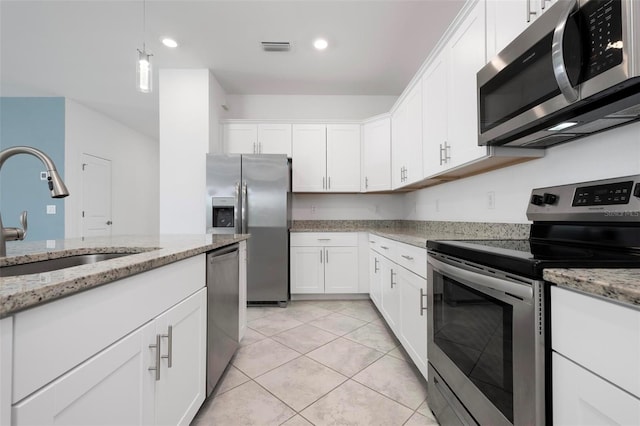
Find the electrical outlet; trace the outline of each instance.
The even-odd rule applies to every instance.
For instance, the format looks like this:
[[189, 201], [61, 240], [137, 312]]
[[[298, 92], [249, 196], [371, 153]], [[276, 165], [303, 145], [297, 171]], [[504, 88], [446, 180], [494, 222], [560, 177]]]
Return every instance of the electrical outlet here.
[[487, 193], [487, 208], [490, 209], [495, 209], [495, 193], [494, 191], [490, 191], [488, 192]]
[[46, 208], [46, 213], [49, 215], [55, 215], [56, 213], [56, 205], [47, 205]]

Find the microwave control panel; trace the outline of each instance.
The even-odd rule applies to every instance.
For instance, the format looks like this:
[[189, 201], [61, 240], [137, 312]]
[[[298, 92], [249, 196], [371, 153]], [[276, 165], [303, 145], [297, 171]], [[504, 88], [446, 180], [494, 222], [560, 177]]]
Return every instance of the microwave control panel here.
[[622, 5], [620, 0], [590, 0], [580, 8], [580, 13], [583, 19], [582, 25], [588, 28], [580, 32], [586, 36], [583, 40], [587, 62], [584, 72], [583, 81], [590, 79], [622, 63], [623, 57], [622, 20]]

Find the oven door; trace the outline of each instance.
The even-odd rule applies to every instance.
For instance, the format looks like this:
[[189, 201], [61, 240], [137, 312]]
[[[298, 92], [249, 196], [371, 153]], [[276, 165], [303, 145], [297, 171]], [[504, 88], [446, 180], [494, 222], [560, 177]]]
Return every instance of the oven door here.
[[[472, 417], [480, 424], [502, 425], [517, 424], [544, 424], [544, 335], [541, 291], [543, 282], [516, 278], [500, 272], [430, 252], [428, 262], [428, 358], [431, 365]], [[430, 387], [433, 380], [429, 377]]]

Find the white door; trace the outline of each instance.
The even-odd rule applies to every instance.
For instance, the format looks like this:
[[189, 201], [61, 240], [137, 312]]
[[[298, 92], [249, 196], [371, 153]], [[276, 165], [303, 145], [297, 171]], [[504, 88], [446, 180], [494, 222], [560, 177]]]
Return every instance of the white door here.
[[386, 191], [391, 189], [391, 129], [390, 118], [385, 118], [363, 125], [364, 173], [365, 179], [364, 186], [365, 192], [382, 191]]
[[111, 208], [112, 198], [111, 171], [111, 160], [96, 157], [88, 154], [82, 154], [82, 210], [81, 214], [82, 226], [82, 237], [111, 236], [112, 230]]
[[223, 136], [225, 152], [231, 154], [253, 154], [258, 153], [257, 136], [257, 124], [228, 123], [223, 126]]
[[427, 288], [425, 279], [403, 268], [398, 268], [398, 273], [397, 278], [400, 297], [400, 338], [403, 346], [425, 378], [427, 374], [427, 332], [426, 293]]
[[360, 150], [360, 130], [361, 126], [358, 124], [347, 124], [343, 125], [327, 125], [327, 150], [327, 190], [331, 192], [360, 192], [360, 163], [361, 159]]
[[206, 302], [206, 288], [200, 291], [172, 308], [156, 319], [156, 333], [166, 336], [161, 338], [161, 349], [160, 380], [156, 382], [156, 425], [174, 425], [190, 423], [205, 399], [206, 359]]
[[290, 247], [290, 268], [291, 294], [300, 294], [304, 293], [321, 294], [325, 292], [324, 287], [324, 248], [320, 247]]
[[358, 293], [358, 247], [327, 247], [325, 250], [324, 262], [325, 260], [325, 293]]
[[119, 341], [14, 406], [12, 423], [19, 426], [24, 425], [145, 425], [154, 424], [153, 411], [154, 380], [148, 369], [153, 363], [150, 350], [148, 346], [154, 335], [154, 325], [150, 323]]
[[447, 125], [447, 65], [446, 60], [448, 52], [444, 51], [433, 61], [427, 69], [422, 79], [423, 95], [423, 162], [424, 177], [428, 177], [438, 173], [446, 166], [445, 144], [448, 144]]
[[259, 124], [257, 137], [258, 143], [258, 150], [260, 154], [286, 154], [290, 159], [292, 155], [292, 128], [291, 124]]
[[454, 167], [482, 157], [486, 154], [486, 147], [478, 145], [477, 106], [477, 83], [476, 74], [485, 65], [485, 47], [484, 36], [485, 32], [484, 9], [484, 3], [478, 3], [466, 18], [449, 44], [448, 73], [448, 99], [456, 101], [447, 104], [448, 128], [448, 134], [450, 149], [448, 153], [451, 159], [447, 166]]
[[326, 177], [326, 125], [293, 125], [292, 148], [292, 188], [293, 192], [324, 192], [327, 186]]

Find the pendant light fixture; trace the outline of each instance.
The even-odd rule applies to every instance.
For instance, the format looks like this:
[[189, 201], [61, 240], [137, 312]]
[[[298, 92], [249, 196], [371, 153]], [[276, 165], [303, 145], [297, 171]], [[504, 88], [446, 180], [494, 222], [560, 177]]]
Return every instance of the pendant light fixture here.
[[148, 93], [152, 91], [152, 73], [151, 54], [146, 51], [145, 39], [146, 35], [146, 0], [143, 0], [143, 50], [137, 49], [138, 55], [136, 70], [136, 82], [137, 90], [143, 93]]

